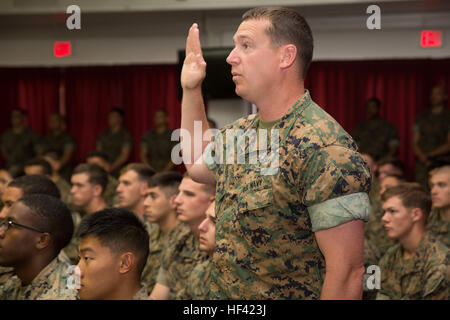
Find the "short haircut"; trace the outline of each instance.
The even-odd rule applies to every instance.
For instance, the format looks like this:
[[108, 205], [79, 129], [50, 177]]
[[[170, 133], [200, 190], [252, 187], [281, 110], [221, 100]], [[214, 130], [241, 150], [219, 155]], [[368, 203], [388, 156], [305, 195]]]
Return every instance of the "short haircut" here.
[[288, 8], [274, 7], [262, 7], [251, 9], [244, 13], [242, 17], [242, 22], [254, 19], [267, 19], [271, 22], [271, 26], [265, 31], [271, 39], [272, 44], [278, 47], [288, 44], [294, 44], [297, 49], [297, 59], [301, 62], [300, 75], [302, 79], [304, 79], [313, 56], [313, 37], [312, 32], [307, 22], [297, 11]]
[[406, 182], [406, 178], [402, 175], [393, 174], [385, 176], [384, 180], [385, 179], [390, 177], [393, 178], [394, 178], [401, 182]]
[[404, 207], [409, 209], [420, 208], [424, 214], [425, 220], [426, 221], [431, 209], [432, 202], [429, 194], [420, 184], [416, 183], [405, 183], [400, 184], [397, 186], [389, 188], [383, 193], [381, 195], [381, 201], [384, 203], [389, 199], [393, 197], [399, 197]]
[[130, 252], [134, 253], [136, 257], [138, 274], [139, 278], [145, 266], [149, 252], [149, 235], [144, 225], [134, 213], [122, 208], [107, 208], [84, 217], [79, 226], [77, 233], [77, 237], [82, 238], [91, 235], [98, 239], [102, 246], [107, 247], [113, 252], [120, 254], [126, 252]]
[[[216, 191], [216, 185], [208, 184], [201, 184], [204, 192], [211, 196], [215, 195]], [[194, 181], [195, 183], [195, 181], [189, 174], [187, 170], [183, 175], [183, 178], [188, 178]]]
[[73, 235], [74, 227], [72, 217], [69, 209], [64, 203], [55, 197], [44, 194], [33, 194], [27, 195], [17, 201], [20, 202], [30, 209], [32, 213], [38, 217], [38, 220], [36, 228], [42, 231], [50, 233], [52, 243], [55, 256], [65, 247], [68, 245]]
[[158, 109], [155, 111], [155, 115], [157, 112], [162, 112], [167, 118], [168, 114], [168, 113], [166, 109], [164, 109], [160, 108], [162, 109]]
[[108, 175], [106, 171], [102, 168], [99, 166], [95, 164], [84, 163], [79, 165], [74, 169], [74, 170], [72, 175], [84, 173], [88, 175], [88, 182], [92, 185], [100, 185], [102, 188], [102, 194], [103, 194], [105, 190], [108, 183]]
[[390, 164], [396, 168], [397, 168], [403, 172], [404, 174], [405, 170], [405, 167], [402, 161], [397, 158], [389, 156], [387, 157], [385, 157], [379, 160], [377, 164], [378, 164], [378, 168], [379, 168], [384, 165], [389, 164]]
[[138, 179], [142, 182], [144, 182], [148, 184], [150, 180], [155, 173], [155, 172], [149, 165], [141, 163], [130, 163], [121, 170], [120, 173], [121, 175], [129, 171], [135, 171], [138, 175]]
[[445, 159], [439, 159], [432, 161], [430, 165], [427, 167], [428, 171], [429, 172], [433, 170], [438, 169], [435, 171], [439, 171], [442, 168], [450, 166], [450, 161]]
[[24, 175], [23, 166], [19, 165], [12, 165], [8, 170], [9, 173], [13, 179], [17, 178]]
[[86, 159], [97, 157], [102, 159], [108, 163], [110, 163], [108, 155], [104, 152], [100, 151], [93, 151], [87, 155]]
[[[216, 121], [210, 118], [207, 118], [208, 124], [208, 125], [212, 125], [212, 128], [217, 128], [217, 124]], [[211, 129], [211, 126], [210, 127]]]
[[53, 174], [53, 170], [49, 162], [42, 158], [34, 158], [36, 159], [32, 159], [26, 162], [25, 167], [34, 166], [38, 166], [42, 167], [43, 174], [46, 175], [52, 176]]
[[24, 118], [27, 114], [27, 111], [21, 108], [13, 108], [11, 111], [11, 116], [12, 114], [12, 113], [17, 112], [19, 112]]
[[162, 173], [157, 173], [149, 180], [148, 185], [149, 188], [155, 187], [159, 187], [165, 194], [167, 199], [178, 193], [178, 189], [180, 184], [182, 180], [182, 175], [177, 172], [164, 172]]
[[27, 176], [23, 176], [16, 178], [9, 183], [7, 187], [13, 187], [21, 189], [23, 196], [35, 194], [44, 194], [59, 199], [61, 195], [59, 190], [55, 183], [50, 179], [44, 176], [40, 175], [29, 175]]
[[379, 99], [375, 97], [372, 97], [368, 99], [367, 102], [367, 103], [372, 102], [373, 102], [377, 105], [378, 109], [380, 109], [381, 103]]
[[114, 107], [116, 108], [112, 108], [109, 112], [109, 113], [113, 113], [114, 112], [120, 115], [123, 120], [125, 116], [125, 113], [123, 109], [118, 107]]

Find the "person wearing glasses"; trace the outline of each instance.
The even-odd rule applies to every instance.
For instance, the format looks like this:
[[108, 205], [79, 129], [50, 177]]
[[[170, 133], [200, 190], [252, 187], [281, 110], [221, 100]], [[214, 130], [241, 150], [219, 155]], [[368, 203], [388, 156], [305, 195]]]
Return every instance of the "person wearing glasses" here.
[[65, 254], [60, 254], [62, 249], [68, 244], [72, 236], [74, 227], [70, 212], [66, 205], [54, 197], [43, 194], [33, 194], [24, 197], [15, 202], [0, 221], [0, 265], [14, 268], [15, 276], [11, 277], [0, 289], [0, 300], [72, 300], [78, 298], [75, 288], [70, 289], [70, 278], [72, 274], [69, 263]]
[[[2, 203], [2, 209], [0, 212], [0, 219], [4, 219], [10, 207], [19, 199], [24, 196], [34, 194], [45, 194], [60, 199], [60, 193], [56, 185], [49, 179], [43, 176], [37, 175], [30, 175], [28, 176], [21, 176], [14, 179], [7, 185], [1, 197]], [[0, 265], [0, 286], [6, 282], [10, 277], [14, 275], [14, 269], [9, 267], [4, 267]]]

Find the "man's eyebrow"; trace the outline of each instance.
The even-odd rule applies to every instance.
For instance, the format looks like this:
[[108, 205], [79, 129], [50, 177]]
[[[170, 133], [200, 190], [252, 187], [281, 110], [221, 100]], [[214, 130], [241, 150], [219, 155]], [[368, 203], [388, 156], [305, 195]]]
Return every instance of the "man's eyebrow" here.
[[88, 248], [84, 248], [80, 250], [80, 253], [84, 253], [89, 252], [95, 253], [95, 252], [92, 248], [86, 247]]
[[233, 41], [235, 42], [239, 40], [250, 40], [252, 39], [248, 36], [244, 34], [241, 34], [233, 37]]

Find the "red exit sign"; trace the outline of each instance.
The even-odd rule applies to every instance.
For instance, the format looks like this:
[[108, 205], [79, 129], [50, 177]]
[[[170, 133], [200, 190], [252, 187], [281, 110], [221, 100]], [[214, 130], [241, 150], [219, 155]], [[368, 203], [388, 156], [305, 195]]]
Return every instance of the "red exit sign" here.
[[71, 55], [71, 42], [69, 41], [66, 41], [62, 42], [54, 42], [54, 56], [59, 58], [69, 56]]
[[421, 34], [421, 47], [425, 48], [428, 47], [441, 47], [442, 43], [442, 32], [439, 30], [423, 30]]

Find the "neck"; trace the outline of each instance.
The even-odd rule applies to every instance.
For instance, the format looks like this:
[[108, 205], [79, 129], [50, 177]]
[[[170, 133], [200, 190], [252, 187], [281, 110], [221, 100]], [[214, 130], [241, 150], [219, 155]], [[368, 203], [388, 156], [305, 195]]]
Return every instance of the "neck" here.
[[62, 129], [60, 128], [56, 129], [55, 128], [52, 132], [53, 135], [59, 135], [62, 131]]
[[172, 211], [167, 214], [165, 219], [158, 223], [160, 229], [162, 233], [162, 234], [166, 235], [169, 231], [175, 227], [178, 221], [176, 214], [176, 212]]
[[443, 208], [442, 207], [439, 211], [439, 215], [440, 213], [441, 220], [446, 221], [450, 221], [450, 206], [447, 207]]
[[134, 207], [129, 210], [136, 214], [135, 215], [142, 219], [144, 219], [145, 208], [144, 207], [144, 200], [146, 199], [141, 199]]
[[136, 280], [126, 279], [127, 280], [122, 282], [114, 291], [109, 294], [109, 296], [104, 297], [104, 300], [130, 300], [141, 288], [140, 282]]
[[186, 223], [194, 234], [196, 238], [199, 238], [200, 230], [199, 232], [199, 227], [203, 219], [199, 220], [198, 220], [187, 222]]
[[116, 133], [120, 131], [121, 127], [120, 125], [115, 125], [117, 126], [113, 126], [110, 128], [112, 132]]
[[163, 125], [159, 125], [161, 126], [156, 126], [155, 128], [156, 132], [160, 133], [164, 132], [167, 128], [167, 126]]
[[257, 106], [259, 115], [262, 120], [268, 122], [277, 120], [281, 118], [294, 104], [300, 98], [304, 95], [304, 85], [303, 81], [297, 81], [295, 85], [291, 85], [285, 86], [283, 90], [281, 86], [276, 86], [275, 90], [271, 90], [271, 92], [265, 95], [260, 102], [254, 102]]
[[24, 125], [20, 125], [20, 126], [13, 127], [12, 130], [12, 131], [16, 133], [20, 133], [24, 131], [25, 127]]
[[444, 104], [442, 103], [438, 103], [440, 104], [433, 105], [432, 108], [432, 112], [435, 113], [441, 113], [441, 112], [444, 108]]
[[103, 209], [106, 208], [106, 203], [102, 197], [97, 197], [99, 198], [94, 198], [85, 208], [85, 210], [86, 214], [90, 214]]
[[407, 258], [411, 257], [416, 251], [420, 243], [420, 242], [425, 234], [425, 226], [421, 224], [420, 225], [416, 224], [409, 233], [399, 240], [399, 242], [402, 246], [404, 250], [404, 257]]
[[21, 266], [15, 267], [15, 271], [17, 275], [20, 279], [23, 285], [29, 285], [44, 268], [55, 258], [49, 254], [40, 254], [42, 255], [31, 258], [31, 261], [28, 261]]

